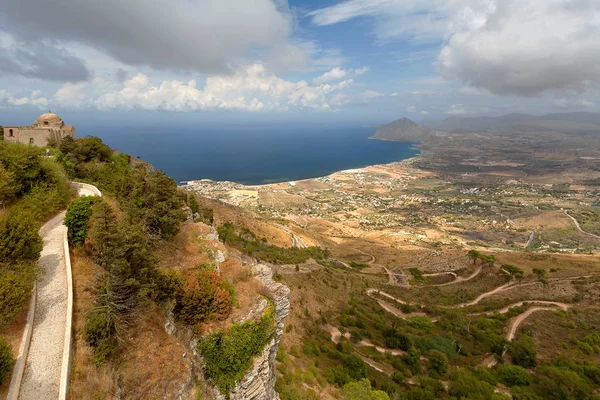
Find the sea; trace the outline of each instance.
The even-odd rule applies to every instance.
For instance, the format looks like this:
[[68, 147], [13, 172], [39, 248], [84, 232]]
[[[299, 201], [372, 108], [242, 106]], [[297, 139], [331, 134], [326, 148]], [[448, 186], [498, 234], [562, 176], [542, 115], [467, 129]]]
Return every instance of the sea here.
[[192, 180], [207, 179], [219, 181], [230, 181], [250, 185], [292, 181], [325, 176], [337, 171], [393, 162], [413, 157], [419, 153], [412, 142], [390, 142], [369, 139], [377, 127], [335, 125], [297, 125], [291, 126], [282, 124], [260, 125], [211, 126], [128, 126], [97, 129], [90, 127], [78, 134], [99, 136], [107, 144], [150, 163], [180, 183]]

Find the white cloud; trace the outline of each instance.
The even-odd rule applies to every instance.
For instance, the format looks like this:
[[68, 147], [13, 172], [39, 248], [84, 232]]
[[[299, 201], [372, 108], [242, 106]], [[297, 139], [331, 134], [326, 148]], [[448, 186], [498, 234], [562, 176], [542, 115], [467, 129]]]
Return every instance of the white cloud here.
[[466, 86], [459, 89], [458, 92], [460, 95], [469, 96], [481, 96], [488, 95], [491, 93], [485, 89], [478, 88], [474, 87]]
[[556, 99], [554, 102], [555, 105], [561, 108], [591, 108], [595, 106], [594, 103], [586, 99], [568, 99], [562, 98], [564, 99]]
[[408, 106], [405, 111], [410, 113], [414, 113], [418, 112], [418, 109], [414, 106]]
[[32, 106], [40, 108], [45, 108], [49, 105], [49, 101], [47, 98], [43, 97], [41, 91], [37, 90], [33, 91], [30, 96], [16, 97], [13, 96], [4, 90], [0, 90], [0, 105], [9, 106]]
[[398, 92], [394, 92], [390, 94], [391, 97], [395, 97], [399, 96], [399, 93]]
[[414, 42], [443, 42], [442, 48], [437, 58], [439, 70], [443, 77], [460, 81], [470, 87], [484, 89], [495, 94], [505, 95], [536, 96], [546, 93], [562, 96], [566, 92], [582, 92], [600, 84], [600, 4], [598, 0], [346, 0], [332, 6], [316, 10], [309, 14], [316, 25], [329, 25], [360, 17], [370, 18], [374, 23], [374, 34], [378, 40], [406, 40]]
[[126, 81], [121, 89], [102, 94], [92, 104], [101, 109], [133, 109], [179, 111], [189, 111], [223, 109], [230, 109], [250, 111], [285, 109], [292, 107], [328, 110], [340, 104], [341, 98], [332, 96], [350, 87], [355, 81], [348, 79], [335, 83], [310, 84], [305, 81], [293, 82], [285, 80], [267, 71], [263, 64], [252, 64], [237, 70], [233, 75], [215, 76], [207, 78], [204, 88], [197, 88], [197, 83], [193, 80], [186, 83], [176, 80], [153, 84], [146, 75], [139, 74]]
[[347, 77], [352, 76], [356, 77], [361, 75], [369, 71], [369, 67], [364, 67], [354, 70], [351, 69], [345, 70], [339, 67], [336, 67], [331, 70], [312, 80], [312, 83], [317, 85], [329, 82], [339, 81]]
[[369, 100], [385, 96], [386, 95], [382, 93], [377, 91], [371, 90], [366, 90], [361, 93], [361, 97], [366, 100]]

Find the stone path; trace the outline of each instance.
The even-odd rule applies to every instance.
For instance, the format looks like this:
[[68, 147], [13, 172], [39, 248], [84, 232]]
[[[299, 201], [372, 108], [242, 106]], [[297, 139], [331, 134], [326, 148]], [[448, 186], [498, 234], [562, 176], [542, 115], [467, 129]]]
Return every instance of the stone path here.
[[[18, 400], [55, 400], [59, 398], [59, 389], [65, 337], [65, 326], [67, 319], [67, 302], [68, 292], [64, 248], [64, 242], [67, 229], [63, 224], [66, 212], [63, 211], [48, 222], [39, 230], [43, 240], [43, 249], [38, 263], [43, 271], [37, 282], [37, 302], [34, 315], [32, 334], [19, 393]], [[79, 196], [92, 196], [96, 194], [90, 189], [83, 187], [78, 189]]]
[[37, 283], [37, 303], [34, 316], [32, 335], [23, 378], [20, 390], [19, 399], [26, 400], [53, 400], [58, 399], [65, 330], [67, 303], [67, 286], [63, 244], [66, 228], [63, 224], [65, 212], [62, 212], [43, 226], [40, 232], [43, 238], [44, 245], [39, 262], [40, 267], [44, 270]]

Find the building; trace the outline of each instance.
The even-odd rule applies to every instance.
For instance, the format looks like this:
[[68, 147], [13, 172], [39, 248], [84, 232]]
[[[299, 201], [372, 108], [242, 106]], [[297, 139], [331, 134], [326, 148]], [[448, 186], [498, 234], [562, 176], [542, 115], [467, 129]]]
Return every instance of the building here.
[[73, 126], [66, 126], [63, 120], [55, 114], [50, 112], [43, 114], [36, 120], [32, 126], [4, 126], [4, 140], [43, 147], [47, 147], [49, 139], [59, 141], [68, 136], [75, 137], [75, 130]]

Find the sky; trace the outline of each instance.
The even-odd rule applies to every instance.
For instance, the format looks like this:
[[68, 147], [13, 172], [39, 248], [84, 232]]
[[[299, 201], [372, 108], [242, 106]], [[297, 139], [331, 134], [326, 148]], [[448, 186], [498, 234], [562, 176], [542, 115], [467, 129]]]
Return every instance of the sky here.
[[499, 115], [515, 112], [538, 114], [551, 112], [600, 111], [600, 0], [101, 0], [5, 0], [0, 3], [0, 125], [28, 123], [38, 114], [49, 109], [74, 119], [146, 121], [203, 121], [244, 123], [258, 121], [383, 123], [406, 116], [416, 121], [460, 116]]

